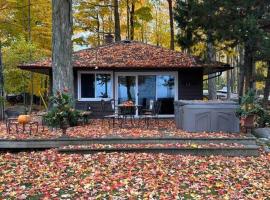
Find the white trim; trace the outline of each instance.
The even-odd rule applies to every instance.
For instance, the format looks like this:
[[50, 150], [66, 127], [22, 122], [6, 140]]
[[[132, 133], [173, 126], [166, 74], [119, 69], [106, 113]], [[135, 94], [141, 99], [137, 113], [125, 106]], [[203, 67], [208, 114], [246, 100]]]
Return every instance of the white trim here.
[[[104, 100], [109, 100], [114, 98], [113, 90], [114, 84], [113, 86], [114, 82], [113, 72], [111, 71], [78, 71], [77, 74], [77, 92], [78, 96], [77, 100], [80, 101], [99, 101], [103, 99]], [[94, 74], [95, 76], [95, 97], [96, 95], [96, 74], [110, 74], [111, 78], [111, 88], [109, 88], [109, 90], [111, 97], [109, 98], [82, 98], [81, 95], [81, 74]]]

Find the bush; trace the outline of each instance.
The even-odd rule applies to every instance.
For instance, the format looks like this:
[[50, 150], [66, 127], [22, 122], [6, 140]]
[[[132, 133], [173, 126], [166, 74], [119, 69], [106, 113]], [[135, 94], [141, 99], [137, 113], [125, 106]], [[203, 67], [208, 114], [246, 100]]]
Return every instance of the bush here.
[[270, 114], [263, 108], [262, 103], [257, 97], [256, 99], [255, 91], [250, 89], [246, 95], [242, 97], [241, 103], [239, 108], [236, 112], [236, 115], [240, 118], [244, 118], [250, 115], [255, 115], [256, 117], [256, 122], [255, 120], [256, 126], [262, 127], [269, 126], [270, 122]]
[[79, 123], [78, 122], [80, 116], [80, 112], [75, 110], [73, 107], [73, 102], [71, 97], [65, 92], [56, 92], [58, 93], [54, 96], [50, 97], [50, 100], [52, 107], [49, 112], [45, 115], [44, 116], [44, 120], [47, 125], [54, 128], [60, 128], [63, 130], [63, 134], [65, 134], [65, 130], [69, 127], [75, 126]]

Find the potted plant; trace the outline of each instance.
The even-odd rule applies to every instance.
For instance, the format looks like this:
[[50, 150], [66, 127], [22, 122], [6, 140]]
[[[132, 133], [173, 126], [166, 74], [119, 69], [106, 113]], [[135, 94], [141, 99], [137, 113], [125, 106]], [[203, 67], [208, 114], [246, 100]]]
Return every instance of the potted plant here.
[[63, 136], [66, 136], [66, 131], [68, 127], [76, 126], [80, 115], [79, 111], [78, 111], [73, 108], [73, 104], [72, 99], [67, 92], [56, 92], [58, 93], [54, 96], [50, 97], [50, 99], [52, 107], [48, 113], [43, 116], [45, 123], [49, 126], [55, 128], [60, 128], [62, 131]]
[[238, 110], [236, 112], [237, 115], [240, 119], [242, 126], [246, 128], [253, 128], [255, 125], [255, 120], [258, 116], [260, 118], [263, 114], [264, 116], [264, 110], [263, 108], [256, 97], [255, 92], [254, 90], [249, 90], [246, 95], [242, 97], [240, 106]]

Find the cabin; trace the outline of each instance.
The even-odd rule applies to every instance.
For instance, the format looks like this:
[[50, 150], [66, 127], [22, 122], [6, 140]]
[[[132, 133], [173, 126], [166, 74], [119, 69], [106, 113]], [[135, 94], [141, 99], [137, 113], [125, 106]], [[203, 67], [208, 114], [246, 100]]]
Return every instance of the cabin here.
[[[147, 107], [149, 100], [157, 100], [161, 102], [161, 106], [160, 115], [167, 116], [172, 116], [174, 113], [174, 100], [198, 100], [203, 99], [203, 76], [209, 74], [222, 72], [231, 69], [229, 65], [219, 62], [206, 63], [196, 57], [180, 52], [140, 42], [126, 40], [124, 41], [116, 42], [93, 48], [84, 49], [73, 53], [74, 86], [75, 90], [76, 108], [81, 109], [87, 109], [89, 106], [95, 110], [99, 110], [100, 101], [114, 99], [117, 105], [130, 99], [134, 103], [143, 107]], [[20, 65], [19, 68], [39, 73], [46, 74], [52, 77], [52, 71], [51, 58], [40, 61]]]

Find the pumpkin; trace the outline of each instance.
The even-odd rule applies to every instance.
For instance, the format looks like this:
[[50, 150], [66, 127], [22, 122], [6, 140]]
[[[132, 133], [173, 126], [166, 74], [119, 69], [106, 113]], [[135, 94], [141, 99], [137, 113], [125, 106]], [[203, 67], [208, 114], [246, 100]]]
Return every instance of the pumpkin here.
[[18, 119], [18, 123], [22, 124], [26, 124], [26, 123], [30, 122], [31, 118], [30, 115], [19, 115]]

